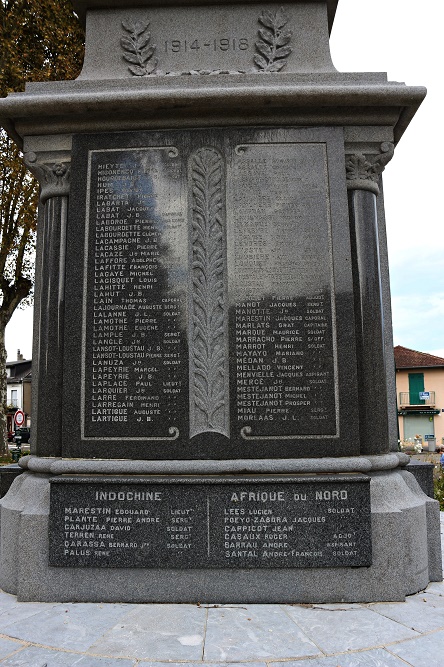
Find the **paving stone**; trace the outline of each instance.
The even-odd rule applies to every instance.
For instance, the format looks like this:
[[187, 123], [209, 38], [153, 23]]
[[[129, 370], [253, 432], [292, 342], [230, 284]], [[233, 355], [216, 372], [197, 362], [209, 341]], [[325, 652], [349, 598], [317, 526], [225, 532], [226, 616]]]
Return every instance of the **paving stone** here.
[[[202, 662], [189, 662], [185, 663], [181, 662], [180, 663], [168, 662], [167, 667], [208, 667], [208, 663]], [[230, 667], [267, 667], [267, 662], [248, 662], [244, 663], [240, 662], [230, 662]], [[138, 663], [137, 667], [166, 667], [165, 662], [147, 662], [143, 661]], [[211, 667], [226, 667], [226, 663], [222, 662], [211, 662]]]
[[444, 596], [444, 582], [434, 582], [430, 584], [429, 585], [425, 592], [430, 593], [437, 595]]
[[22, 643], [8, 639], [0, 638], [0, 658], [3, 658], [18, 650], [22, 647]]
[[418, 633], [390, 619], [383, 617], [367, 608], [359, 608], [345, 609], [338, 605], [336, 609], [324, 609], [321, 605], [311, 608], [296, 606], [287, 606], [287, 613], [312, 640], [325, 652], [329, 654], [382, 646], [386, 643], [394, 642], [415, 637]]
[[406, 663], [394, 656], [389, 654], [385, 649], [375, 649], [359, 653], [352, 653], [331, 657], [318, 658], [293, 662], [277, 663], [273, 663], [273, 667], [406, 667]]
[[113, 627], [91, 647], [91, 652], [116, 656], [135, 657], [142, 659], [174, 661], [201, 661], [205, 631], [206, 610], [193, 605], [172, 605], [151, 604], [149, 605], [139, 605], [120, 622]]
[[40, 613], [34, 613], [30, 622], [17, 621], [6, 626], [8, 635], [31, 642], [78, 651], [85, 651], [111, 627], [115, 625], [120, 618], [125, 617], [133, 606], [120, 604], [68, 604], [48, 605], [49, 609], [40, 604], [43, 609]]
[[28, 647], [13, 656], [4, 660], [0, 660], [1, 667], [133, 667], [134, 662], [130, 660], [121, 660], [113, 658], [103, 658], [62, 652], [36, 647]]
[[424, 632], [444, 628], [444, 597], [439, 596], [425, 592], [409, 597], [403, 603], [377, 604], [370, 605], [371, 610], [419, 632]]
[[217, 609], [209, 609], [204, 658], [205, 660], [236, 661], [273, 658], [294, 658], [318, 655], [322, 653], [311, 640], [297, 626], [278, 605], [246, 605], [241, 607], [221, 607]]
[[431, 634], [419, 637], [395, 646], [390, 646], [388, 650], [404, 660], [413, 667], [442, 667], [444, 663], [444, 631], [440, 631]]
[[25, 621], [31, 617], [44, 611], [55, 609], [59, 605], [56, 603], [44, 603], [22, 602], [18, 602], [15, 596], [0, 591], [0, 627], [4, 629], [13, 623]]

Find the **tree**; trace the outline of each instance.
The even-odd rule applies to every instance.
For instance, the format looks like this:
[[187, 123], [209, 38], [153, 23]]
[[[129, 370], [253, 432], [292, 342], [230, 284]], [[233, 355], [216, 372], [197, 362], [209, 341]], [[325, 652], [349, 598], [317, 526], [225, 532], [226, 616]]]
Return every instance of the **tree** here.
[[[69, 79], [76, 78], [80, 72], [83, 56], [83, 34], [69, 0], [0, 0], [0, 96], [4, 97], [10, 92], [22, 91], [27, 81], [39, 81]], [[17, 307], [22, 307], [32, 302], [33, 264], [37, 218], [38, 184], [24, 165], [21, 152], [4, 131], [0, 130], [0, 359], [0, 433], [0, 450], [6, 452], [6, 368], [5, 329]]]

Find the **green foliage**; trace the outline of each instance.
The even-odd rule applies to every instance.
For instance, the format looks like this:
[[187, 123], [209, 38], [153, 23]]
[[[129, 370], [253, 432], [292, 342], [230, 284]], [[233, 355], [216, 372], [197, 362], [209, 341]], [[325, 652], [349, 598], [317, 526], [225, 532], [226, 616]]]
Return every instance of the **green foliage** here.
[[[83, 55], [83, 34], [69, 0], [0, 0], [0, 96], [6, 96], [9, 92], [23, 90], [27, 82], [75, 78], [80, 72]], [[32, 296], [34, 246], [37, 216], [38, 184], [24, 165], [20, 151], [4, 131], [0, 131], [0, 329], [4, 330], [16, 308], [29, 302]]]
[[76, 78], [80, 72], [83, 56], [83, 32], [74, 14], [69, 0], [0, 0], [0, 96], [5, 96], [8, 92], [23, 90], [26, 81], [37, 81], [69, 79]]
[[4, 133], [0, 133], [0, 153], [1, 157], [0, 178], [0, 318], [6, 325], [15, 309], [20, 302], [25, 302], [31, 295], [36, 224], [36, 210], [38, 198], [38, 191], [35, 180], [25, 167], [17, 148], [10, 138]]
[[440, 510], [444, 512], [444, 472], [440, 469], [439, 472], [434, 478], [434, 495], [435, 499], [439, 501], [440, 505]]

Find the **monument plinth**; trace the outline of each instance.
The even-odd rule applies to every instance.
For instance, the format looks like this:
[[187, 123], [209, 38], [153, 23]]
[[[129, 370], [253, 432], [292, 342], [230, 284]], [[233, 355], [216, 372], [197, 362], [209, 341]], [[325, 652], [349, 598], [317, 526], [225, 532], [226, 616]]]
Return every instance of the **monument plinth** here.
[[387, 81], [385, 74], [340, 74], [331, 62], [328, 40], [336, 2], [165, 4], [88, 1], [73, 3], [86, 24], [85, 68], [76, 81], [28, 84], [25, 91], [0, 101], [1, 121], [24, 150], [26, 163], [41, 182], [41, 218], [38, 245], [34, 357], [35, 369], [32, 452], [20, 462], [25, 471], [2, 502], [0, 585], [23, 600], [293, 602], [400, 600], [441, 577], [438, 504], [423, 494], [405, 467], [408, 457], [397, 452], [396, 415], [392, 408], [394, 385], [381, 175], [426, 90]]

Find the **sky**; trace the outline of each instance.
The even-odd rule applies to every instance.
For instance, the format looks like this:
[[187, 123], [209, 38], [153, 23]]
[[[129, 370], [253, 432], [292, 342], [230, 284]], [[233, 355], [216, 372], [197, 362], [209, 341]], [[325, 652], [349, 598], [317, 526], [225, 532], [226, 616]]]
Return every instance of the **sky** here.
[[[444, 188], [442, 161], [444, 153], [444, 134], [442, 130], [444, 99], [442, 76], [444, 57], [441, 14], [441, 3], [435, 0], [371, 0], [340, 0], [330, 41], [333, 63], [338, 71], [387, 72], [389, 80], [428, 87], [428, 95], [396, 148], [394, 157], [384, 171], [384, 190], [392, 297], [394, 344], [444, 357], [444, 225], [441, 192]], [[16, 311], [6, 330], [6, 347], [9, 360], [14, 360], [19, 348], [26, 359], [32, 356], [32, 308]]]

